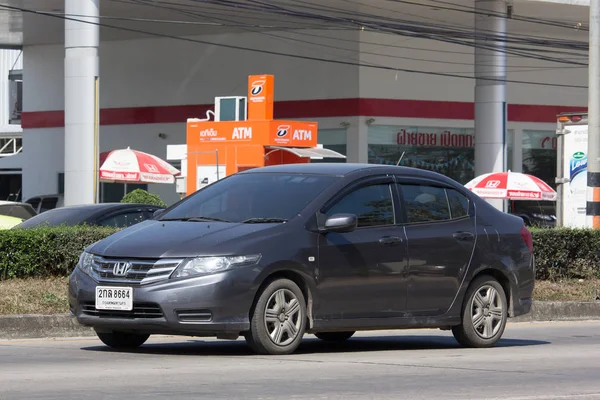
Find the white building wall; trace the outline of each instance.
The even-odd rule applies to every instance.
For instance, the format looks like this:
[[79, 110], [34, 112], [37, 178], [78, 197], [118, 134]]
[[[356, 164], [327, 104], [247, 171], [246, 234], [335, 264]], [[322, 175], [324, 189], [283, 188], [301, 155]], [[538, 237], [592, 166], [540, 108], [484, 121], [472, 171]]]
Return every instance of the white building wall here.
[[[245, 95], [248, 74], [275, 74], [275, 101], [348, 98], [376, 98], [472, 102], [475, 82], [471, 79], [448, 78], [340, 64], [255, 53], [170, 39], [143, 39], [115, 42], [102, 42], [100, 52], [100, 100], [102, 108], [203, 104], [212, 103], [215, 96]], [[413, 39], [361, 32], [307, 31], [203, 37], [199, 40], [353, 63], [358, 62], [417, 70], [472, 75], [473, 49], [420, 39]], [[62, 110], [64, 105], [63, 46], [31, 46], [24, 50], [24, 112]], [[24, 165], [23, 198], [39, 194], [55, 193], [57, 189], [57, 174], [63, 170], [64, 143], [62, 127], [38, 129], [27, 129], [24, 135], [24, 151], [28, 163]], [[185, 140], [185, 123], [170, 124], [104, 125], [100, 131], [100, 150], [104, 151], [128, 146], [165, 157], [167, 144], [182, 144]], [[510, 57], [509, 80], [532, 80], [586, 86], [588, 69], [545, 64]], [[588, 93], [583, 89], [508, 84], [508, 103], [547, 105], [586, 106]], [[367, 126], [365, 117], [332, 118], [319, 121], [324, 129], [346, 129], [349, 161], [367, 162]], [[447, 125], [447, 121], [380, 118], [374, 124], [398, 125], [417, 124], [424, 126], [471, 126], [473, 121], [454, 121], [453, 125]], [[150, 190], [162, 196], [165, 201], [171, 202], [177, 199], [173, 186], [152, 185]], [[534, 128], [545, 129], [548, 124], [532, 124]], [[159, 138], [158, 133], [167, 133], [166, 139]]]
[[[361, 68], [360, 92], [362, 97], [469, 102], [474, 101], [474, 54], [474, 48], [438, 41], [369, 32], [364, 32], [361, 37], [361, 63], [390, 67], [392, 71], [365, 67]], [[587, 83], [588, 79], [586, 67], [564, 64], [507, 55], [507, 80], [514, 81], [555, 83], [574, 86], [583, 86], [584, 88], [557, 87], [516, 83], [507, 83], [507, 100], [509, 104], [553, 105], [568, 106], [587, 106]], [[465, 76], [465, 78], [451, 78], [421, 73], [401, 72], [405, 69], [423, 72], [442, 73]], [[551, 56], [566, 59], [570, 59], [566, 56], [553, 54]], [[556, 40], [569, 40], [568, 34]], [[578, 62], [588, 62], [582, 58], [576, 58]]]

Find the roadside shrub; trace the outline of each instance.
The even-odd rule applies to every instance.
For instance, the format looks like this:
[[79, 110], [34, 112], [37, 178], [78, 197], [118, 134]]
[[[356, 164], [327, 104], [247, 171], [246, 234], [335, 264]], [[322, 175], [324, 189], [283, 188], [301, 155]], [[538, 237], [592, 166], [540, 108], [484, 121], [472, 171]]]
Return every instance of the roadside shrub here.
[[[0, 230], [0, 280], [27, 277], [43, 278], [69, 275], [75, 267], [80, 254], [88, 246], [118, 231], [119, 228], [87, 226], [77, 227], [42, 227], [30, 229], [20, 229]], [[600, 278], [600, 230], [572, 229], [532, 229], [536, 262], [536, 280], [551, 280]]]
[[135, 203], [151, 205], [163, 207], [167, 208], [167, 205], [162, 201], [158, 195], [150, 193], [142, 189], [136, 189], [126, 194], [122, 199], [120, 203]]
[[104, 227], [79, 226], [81, 227], [43, 227], [28, 229], [20, 229], [0, 230], [0, 280], [25, 277], [38, 277], [43, 278], [55, 276], [64, 276], [70, 274], [75, 267], [82, 251], [88, 246], [116, 232], [118, 228]]
[[578, 279], [600, 278], [600, 230], [558, 228], [560, 229], [531, 229], [534, 243], [534, 252], [536, 259], [536, 279], [545, 280]]

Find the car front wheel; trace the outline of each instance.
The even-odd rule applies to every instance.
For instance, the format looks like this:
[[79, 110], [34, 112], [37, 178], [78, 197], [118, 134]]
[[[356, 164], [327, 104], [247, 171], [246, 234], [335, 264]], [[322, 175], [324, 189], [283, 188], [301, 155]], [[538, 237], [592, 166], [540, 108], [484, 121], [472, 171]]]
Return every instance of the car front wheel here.
[[267, 285], [260, 294], [255, 306], [251, 321], [250, 331], [245, 336], [247, 342], [254, 351], [260, 354], [280, 355], [289, 354], [295, 351], [299, 345], [305, 332], [306, 322], [306, 304], [304, 295], [298, 286], [293, 281], [286, 279], [277, 279]]
[[133, 349], [137, 348], [146, 342], [150, 335], [129, 333], [125, 332], [112, 332], [108, 333], [104, 332], [96, 332], [99, 339], [106, 345], [113, 348], [118, 349]]
[[500, 339], [504, 332], [508, 315], [507, 299], [504, 290], [498, 281], [494, 278], [490, 276], [480, 276], [473, 281], [466, 293], [466, 300], [463, 305], [462, 318], [461, 324], [452, 328], [453, 335], [460, 344], [467, 347], [484, 348], [494, 346]]

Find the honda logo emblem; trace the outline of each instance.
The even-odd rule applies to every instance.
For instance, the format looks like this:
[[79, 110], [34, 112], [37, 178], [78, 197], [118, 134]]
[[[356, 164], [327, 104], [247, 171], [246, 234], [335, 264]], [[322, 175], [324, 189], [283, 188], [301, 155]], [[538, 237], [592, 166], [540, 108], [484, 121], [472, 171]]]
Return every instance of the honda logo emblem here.
[[114, 264], [113, 271], [114, 276], [117, 276], [122, 277], [126, 276], [128, 272], [131, 267], [131, 263], [129, 262], [118, 262]]
[[500, 186], [501, 182], [500, 180], [491, 180], [487, 182], [486, 183], [485, 187], [488, 188], [496, 188]]

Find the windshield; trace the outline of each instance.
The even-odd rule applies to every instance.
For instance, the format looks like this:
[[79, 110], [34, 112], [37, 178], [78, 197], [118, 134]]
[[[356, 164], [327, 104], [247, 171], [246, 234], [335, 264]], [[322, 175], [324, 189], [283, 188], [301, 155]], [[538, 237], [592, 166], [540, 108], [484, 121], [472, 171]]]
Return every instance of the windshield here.
[[294, 217], [320, 193], [334, 182], [337, 178], [332, 176], [276, 173], [251, 173], [231, 176], [195, 193], [158, 218], [161, 220], [198, 220], [209, 219], [230, 222], [284, 222]]

